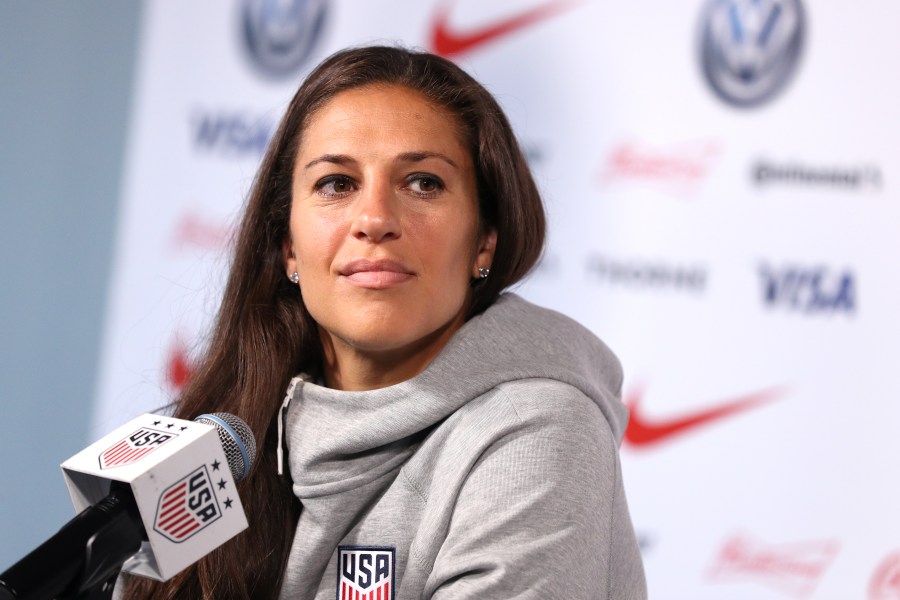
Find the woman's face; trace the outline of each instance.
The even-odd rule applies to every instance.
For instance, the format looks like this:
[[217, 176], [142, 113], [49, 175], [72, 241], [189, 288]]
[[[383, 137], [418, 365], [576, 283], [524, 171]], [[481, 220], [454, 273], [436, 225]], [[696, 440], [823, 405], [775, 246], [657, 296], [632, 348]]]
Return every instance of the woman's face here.
[[492, 230], [479, 237], [476, 183], [472, 159], [462, 142], [456, 118], [411, 89], [397, 86], [374, 85], [339, 93], [314, 114], [302, 136], [293, 174], [289, 243], [284, 250], [288, 273], [297, 272], [305, 306], [319, 325], [325, 344], [332, 344], [337, 355], [346, 351], [367, 356], [392, 356], [401, 360], [407, 355], [434, 357], [463, 322], [472, 278], [478, 277], [478, 268], [491, 266], [496, 235]]

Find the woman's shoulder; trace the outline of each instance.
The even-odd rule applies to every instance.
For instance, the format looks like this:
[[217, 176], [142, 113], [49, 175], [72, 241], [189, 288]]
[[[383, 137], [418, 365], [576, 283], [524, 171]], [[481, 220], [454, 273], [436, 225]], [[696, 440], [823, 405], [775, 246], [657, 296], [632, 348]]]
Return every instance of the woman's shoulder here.
[[[443, 498], [453, 515], [430, 579], [430, 586], [452, 598], [513, 596], [512, 590], [541, 590], [553, 598], [563, 589], [568, 597], [584, 597], [584, 589], [603, 590], [623, 584], [639, 591], [642, 587], [637, 548], [624, 505], [615, 438], [601, 410], [592, 399], [573, 386], [555, 380], [533, 379], [503, 383], [463, 408], [459, 420], [451, 425], [460, 438], [443, 450], [456, 453], [453, 460], [439, 466], [432, 506], [440, 504]], [[614, 553], [620, 561], [623, 552], [628, 554], [628, 573], [637, 573], [633, 578], [610, 567]], [[476, 573], [480, 576], [458, 581], [459, 573]]]
[[504, 382], [471, 401], [457, 411], [455, 417], [449, 425], [466, 429], [474, 427], [498, 435], [511, 429], [523, 433], [537, 428], [545, 430], [558, 429], [570, 432], [583, 429], [594, 433], [599, 432], [612, 434], [611, 428], [600, 406], [605, 400], [599, 402], [574, 385], [555, 379], [536, 377]]
[[618, 445], [618, 439], [600, 404], [577, 387], [554, 379], [533, 378], [506, 382], [496, 388], [494, 398], [485, 399], [485, 403], [495, 402], [514, 415], [516, 426], [509, 428], [503, 433], [534, 440], [534, 444], [555, 446], [557, 452], [572, 456], [608, 456], [615, 453]]
[[505, 294], [484, 313], [467, 323], [448, 352], [435, 363], [435, 372], [453, 372], [453, 387], [458, 391], [468, 389], [472, 397], [466, 400], [469, 405], [484, 391], [504, 390], [521, 410], [538, 417], [548, 409], [541, 405], [553, 399], [556, 409], [564, 409], [565, 414], [581, 411], [593, 411], [591, 404], [599, 408], [619, 438], [623, 432], [628, 413], [619, 398], [623, 377], [621, 364], [613, 352], [592, 332], [569, 317], [553, 310], [537, 306], [513, 294]]
[[517, 444], [558, 446], [558, 452], [577, 455], [586, 452], [596, 455], [614, 453], [618, 443], [615, 435], [603, 412], [595, 401], [575, 386], [554, 379], [532, 378], [502, 383], [469, 402], [458, 410], [435, 430], [426, 444], [436, 446], [441, 454], [469, 455], [471, 460], [477, 460], [478, 455], [514, 440]]
[[496, 391], [508, 404], [522, 422], [551, 424], [562, 422], [570, 423], [576, 421], [590, 420], [603, 417], [597, 400], [591, 397], [578, 387], [569, 383], [555, 379], [545, 378], [532, 378], [509, 381], [497, 386]]

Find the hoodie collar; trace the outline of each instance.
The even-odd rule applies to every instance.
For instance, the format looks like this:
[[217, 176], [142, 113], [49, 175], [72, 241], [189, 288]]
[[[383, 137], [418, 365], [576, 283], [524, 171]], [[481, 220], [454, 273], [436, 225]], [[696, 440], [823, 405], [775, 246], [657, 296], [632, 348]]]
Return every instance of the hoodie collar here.
[[515, 295], [505, 293], [488, 310], [465, 323], [426, 369], [414, 378], [391, 386], [369, 391], [340, 391], [317, 385], [302, 375], [292, 379], [283, 405], [291, 474], [295, 493], [301, 498], [337, 493], [369, 483], [406, 461], [422, 438], [436, 425], [474, 398], [507, 381], [535, 378], [555, 379], [574, 386], [593, 399], [602, 409], [617, 439], [621, 439], [628, 413], [618, 399], [622, 378], [620, 364], [608, 348], [587, 329], [559, 313], [534, 306]]

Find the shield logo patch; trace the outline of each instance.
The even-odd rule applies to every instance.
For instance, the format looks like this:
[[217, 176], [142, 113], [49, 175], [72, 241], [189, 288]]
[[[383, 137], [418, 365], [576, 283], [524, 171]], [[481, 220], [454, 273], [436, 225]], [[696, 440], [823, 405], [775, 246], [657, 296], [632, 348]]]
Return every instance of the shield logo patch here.
[[177, 434], [146, 427], [142, 427], [118, 442], [99, 455], [100, 468], [105, 469], [122, 466], [134, 463], [177, 436]]
[[340, 546], [338, 550], [337, 581], [336, 600], [394, 600], [395, 551], [394, 547], [356, 546]]
[[194, 535], [217, 520], [223, 515], [214, 491], [213, 484], [205, 465], [203, 465], [165, 490], [160, 497], [153, 529], [173, 542], [180, 543]]

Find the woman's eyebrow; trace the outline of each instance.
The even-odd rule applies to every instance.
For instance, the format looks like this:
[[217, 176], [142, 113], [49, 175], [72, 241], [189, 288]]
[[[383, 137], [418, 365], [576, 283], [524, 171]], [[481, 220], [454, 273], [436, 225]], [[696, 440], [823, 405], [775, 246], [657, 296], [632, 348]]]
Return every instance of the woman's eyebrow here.
[[347, 155], [333, 154], [325, 154], [307, 163], [304, 168], [308, 169], [320, 163], [328, 163], [342, 165], [354, 163], [356, 162], [354, 159]]
[[413, 151], [411, 152], [406, 152], [398, 155], [397, 160], [399, 162], [419, 162], [429, 158], [437, 158], [446, 162], [455, 168], [458, 168], [458, 164], [449, 157], [441, 153], [430, 151]]
[[[429, 158], [436, 158], [442, 160], [455, 168], [458, 168], [457, 163], [449, 157], [441, 153], [430, 151], [412, 151], [400, 154], [397, 158], [397, 162], [420, 162]], [[343, 165], [356, 163], [355, 159], [347, 155], [335, 154], [326, 154], [312, 160], [304, 166], [305, 170], [321, 163], [325, 163]]]

